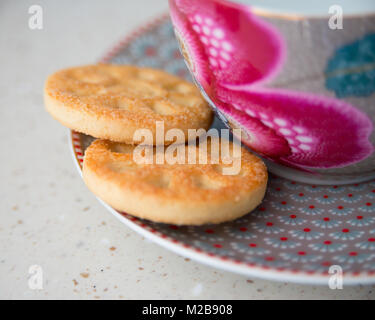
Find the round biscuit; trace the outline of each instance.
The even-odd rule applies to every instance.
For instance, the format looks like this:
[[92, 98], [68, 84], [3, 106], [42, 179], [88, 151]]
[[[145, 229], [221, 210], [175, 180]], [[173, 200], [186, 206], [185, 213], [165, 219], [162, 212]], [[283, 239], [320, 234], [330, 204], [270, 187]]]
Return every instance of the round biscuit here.
[[[237, 159], [240, 163], [240, 169], [236, 175], [223, 175], [224, 169], [230, 167], [234, 159], [232, 142], [229, 143], [231, 157], [226, 156], [225, 165], [222, 159], [217, 163], [212, 163], [210, 144], [207, 142], [207, 164], [156, 164], [155, 160], [158, 153], [165, 153], [167, 146], [158, 151], [156, 147], [150, 147], [153, 151], [153, 164], [139, 164], [134, 161], [134, 150], [139, 147], [102, 140], [95, 140], [86, 151], [83, 164], [83, 177], [86, 184], [93, 193], [114, 208], [137, 217], [153, 221], [178, 225], [199, 225], [229, 221], [236, 219], [248, 213], [260, 204], [265, 194], [267, 182], [267, 171], [263, 161], [242, 147]], [[197, 158], [203, 149], [194, 146], [182, 145], [186, 155], [194, 151]]]
[[165, 131], [174, 128], [181, 129], [188, 138], [188, 129], [208, 129], [212, 123], [213, 115], [209, 106], [195, 86], [191, 83], [160, 70], [122, 65], [98, 64], [61, 70], [49, 76], [46, 82], [44, 98], [47, 111], [56, 119], [71, 129], [94, 137], [132, 144], [140, 143], [142, 141], [133, 141], [134, 132], [139, 129], [149, 129], [153, 135], [153, 144], [168, 144], [172, 141], [156, 141], [156, 121], [163, 121]]

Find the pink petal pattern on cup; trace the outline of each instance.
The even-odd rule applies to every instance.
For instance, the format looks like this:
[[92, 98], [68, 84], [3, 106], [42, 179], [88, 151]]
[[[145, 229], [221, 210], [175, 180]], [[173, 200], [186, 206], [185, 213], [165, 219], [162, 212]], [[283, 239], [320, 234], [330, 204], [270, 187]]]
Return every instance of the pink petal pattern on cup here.
[[[236, 5], [221, 0], [219, 5], [215, 1], [195, 0], [176, 0], [170, 2], [171, 16], [183, 43], [191, 55], [190, 60], [194, 61], [194, 65], [200, 65], [193, 72], [196, 79], [200, 82], [204, 89], [208, 89], [205, 84], [210, 82], [210, 77], [216, 82], [228, 87], [253, 85], [265, 81], [277, 73], [281, 66], [284, 58], [284, 45], [278, 32], [252, 14], [248, 7]], [[208, 68], [209, 74], [205, 73]]]
[[206, 90], [208, 91], [211, 86], [212, 77], [212, 73], [207, 62], [208, 58], [200, 41], [199, 35], [194, 32], [194, 27], [182, 12], [175, 5], [174, 1], [170, 1], [171, 16], [176, 26], [175, 31], [176, 37], [178, 41], [187, 66], [197, 82]]
[[260, 154], [273, 160], [290, 166], [304, 169], [311, 168], [338, 168], [359, 162], [374, 153], [374, 146], [368, 141], [374, 125], [366, 115], [348, 103], [338, 99], [320, 96], [309, 93], [277, 89], [267, 89], [261, 86], [277, 75], [282, 66], [286, 56], [285, 44], [282, 37], [274, 27], [252, 14], [250, 7], [235, 4], [222, 0], [170, 0], [171, 16], [176, 28], [176, 32], [182, 43], [182, 48], [187, 52], [190, 69], [194, 77], [217, 107], [232, 121], [244, 129], [248, 135], [244, 134], [242, 141]]
[[[359, 161], [369, 156], [375, 150], [368, 139], [372, 131], [372, 124], [367, 116], [349, 104], [341, 100], [305, 93], [286, 90], [266, 89], [259, 89], [255, 91], [240, 92], [231, 90], [221, 91], [222, 99], [254, 118], [259, 120], [265, 126], [273, 130], [273, 132], [287, 141], [291, 151], [289, 155], [282, 154], [278, 155], [281, 161], [296, 166], [320, 168], [342, 167]], [[266, 140], [268, 144], [273, 144], [274, 138], [272, 134]], [[266, 155], [273, 157], [272, 153]]]
[[[230, 104], [225, 104], [219, 101], [214, 102], [221, 110], [225, 112], [227, 118], [231, 126], [238, 128], [246, 128], [246, 130], [242, 130], [241, 137], [242, 142], [249, 147], [264, 156], [276, 158], [285, 157], [291, 154], [291, 150], [286, 139], [276, 133], [276, 131], [262, 123], [262, 121], [253, 116], [249, 116], [249, 114], [240, 110], [236, 109]], [[251, 113], [250, 108], [247, 112]], [[267, 140], [267, 144], [263, 142]]]

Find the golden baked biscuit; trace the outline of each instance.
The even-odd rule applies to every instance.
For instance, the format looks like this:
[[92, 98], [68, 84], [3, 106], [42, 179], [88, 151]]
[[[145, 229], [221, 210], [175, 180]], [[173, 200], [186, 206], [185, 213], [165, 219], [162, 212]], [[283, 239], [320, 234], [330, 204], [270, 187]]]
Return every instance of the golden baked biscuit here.
[[[155, 128], [156, 121], [164, 121], [164, 131], [174, 128], [182, 130], [188, 138], [187, 129], [208, 129], [212, 121], [212, 112], [196, 87], [191, 83], [159, 70], [121, 65], [99, 64], [66, 69], [56, 72], [47, 79], [45, 86], [45, 105], [47, 110], [52, 116], [70, 129], [96, 137], [124, 143], [141, 143], [133, 141], [134, 132], [138, 129], [149, 129], [153, 133], [154, 143], [156, 145]], [[156, 144], [172, 143], [169, 141], [161, 141]]]
[[[132, 145], [116, 143], [104, 140], [95, 140], [86, 151], [83, 164], [83, 177], [86, 184], [93, 193], [117, 210], [142, 218], [158, 222], [180, 225], [199, 225], [213, 223], [219, 223], [236, 219], [248, 213], [260, 204], [264, 196], [267, 183], [267, 171], [265, 165], [260, 159], [245, 149], [240, 147], [240, 156], [229, 152], [230, 156], [225, 157], [225, 163], [220, 156], [219, 163], [211, 164], [211, 148], [208, 142], [207, 164], [156, 164], [155, 159], [158, 153], [165, 153], [167, 146], [157, 151], [155, 147], [150, 147], [153, 151], [153, 164], [139, 164], [135, 162], [133, 154], [136, 147]], [[229, 163], [233, 160], [241, 161], [237, 175], [223, 175], [225, 168], [234, 167]], [[197, 158], [201, 152], [199, 148], [194, 146], [182, 145], [186, 155], [196, 150], [195, 154]], [[234, 145], [230, 141], [229, 145], [232, 150]]]

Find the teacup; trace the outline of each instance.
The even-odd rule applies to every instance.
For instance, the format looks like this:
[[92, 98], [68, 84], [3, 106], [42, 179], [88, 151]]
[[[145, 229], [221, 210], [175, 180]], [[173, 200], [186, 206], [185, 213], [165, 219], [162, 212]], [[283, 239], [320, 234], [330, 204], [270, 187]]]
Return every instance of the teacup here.
[[183, 56], [196, 83], [217, 114], [229, 128], [242, 128], [241, 141], [265, 159], [271, 172], [289, 179], [314, 184], [340, 184], [361, 182], [375, 178], [375, 66], [375, 2], [371, 0], [335, 1], [331, 5], [325, 1], [315, 1], [309, 5], [304, 1], [228, 0], [169, 0], [172, 20]]

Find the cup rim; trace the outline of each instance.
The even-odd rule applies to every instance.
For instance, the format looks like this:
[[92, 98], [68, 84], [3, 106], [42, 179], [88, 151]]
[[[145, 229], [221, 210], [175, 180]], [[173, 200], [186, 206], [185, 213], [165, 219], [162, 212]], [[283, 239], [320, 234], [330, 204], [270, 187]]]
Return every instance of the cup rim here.
[[[319, 14], [313, 14], [299, 13], [290, 11], [290, 12], [281, 11], [278, 9], [272, 9], [264, 7], [261, 5], [253, 5], [249, 4], [241, 3], [235, 0], [214, 0], [214, 1], [232, 5], [243, 10], [250, 9], [255, 14], [259, 16], [267, 17], [272, 18], [278, 18], [290, 20], [295, 20], [318, 19], [329, 19], [330, 15], [329, 13]], [[375, 7], [370, 11], [366, 12], [350, 13], [343, 13], [344, 18], [362, 18], [375, 17]]]
[[[278, 18], [290, 20], [294, 20], [317, 19], [327, 19], [331, 16], [328, 14], [308, 14], [289, 12], [283, 12], [275, 10], [268, 9], [263, 7], [255, 6], [248, 6], [252, 11], [256, 15], [265, 17], [274, 18]], [[352, 13], [344, 14], [344, 19], [361, 18], [375, 17], [375, 9], [374, 11], [363, 13]]]

